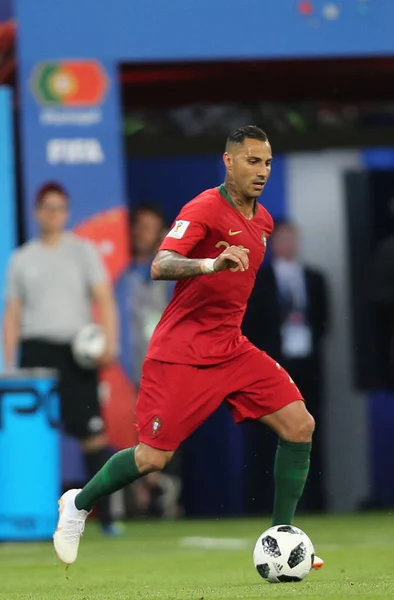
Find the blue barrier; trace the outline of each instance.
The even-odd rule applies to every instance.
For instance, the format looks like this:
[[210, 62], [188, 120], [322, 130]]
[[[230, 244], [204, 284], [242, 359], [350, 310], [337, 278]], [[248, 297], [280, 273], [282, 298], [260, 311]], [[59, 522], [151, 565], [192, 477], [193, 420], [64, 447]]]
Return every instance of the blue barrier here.
[[60, 452], [59, 403], [56, 389], [57, 381], [55, 374], [44, 370], [20, 370], [13, 374], [0, 376], [0, 540], [5, 541], [32, 540], [43, 540], [51, 538], [57, 523], [57, 502], [60, 492]]

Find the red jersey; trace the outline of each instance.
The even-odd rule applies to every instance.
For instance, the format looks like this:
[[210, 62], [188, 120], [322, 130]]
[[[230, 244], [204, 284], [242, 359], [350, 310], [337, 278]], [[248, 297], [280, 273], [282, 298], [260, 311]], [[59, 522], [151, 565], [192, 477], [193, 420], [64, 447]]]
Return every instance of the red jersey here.
[[257, 272], [264, 258], [267, 240], [273, 229], [273, 218], [262, 205], [257, 203], [254, 217], [249, 220], [238, 211], [223, 186], [205, 191], [183, 207], [172, 228], [160, 246], [160, 250], [170, 250], [190, 258], [217, 258], [229, 245], [238, 245], [249, 249], [249, 269], [243, 272], [236, 268], [177, 281], [172, 300], [171, 300], [154, 332], [148, 348], [147, 357], [165, 362], [195, 365], [211, 365], [227, 361], [251, 349], [252, 345], [241, 332], [241, 325], [249, 297], [253, 288]]

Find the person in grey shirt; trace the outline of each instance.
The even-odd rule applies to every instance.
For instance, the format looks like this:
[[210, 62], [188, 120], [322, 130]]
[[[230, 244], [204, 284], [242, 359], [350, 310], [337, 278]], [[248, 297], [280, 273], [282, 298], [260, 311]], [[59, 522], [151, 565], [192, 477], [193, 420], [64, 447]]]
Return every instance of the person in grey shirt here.
[[[105, 268], [96, 249], [93, 244], [65, 230], [69, 214], [69, 199], [65, 190], [58, 183], [48, 183], [39, 189], [36, 199], [35, 214], [39, 229], [39, 237], [28, 242], [14, 252], [10, 261], [6, 291], [6, 306], [3, 324], [3, 351], [6, 369], [12, 369], [18, 365], [25, 368], [39, 367], [56, 369], [59, 374], [59, 393], [61, 404], [62, 423], [66, 432], [80, 440], [89, 477], [93, 476], [105, 463], [110, 453], [103, 420], [101, 416], [98, 393], [99, 369], [111, 363], [115, 358], [117, 346], [117, 313], [111, 285]], [[95, 369], [83, 369], [75, 362], [72, 351], [72, 342], [79, 329], [93, 320], [92, 311], [93, 301], [97, 304], [107, 343], [106, 349]], [[99, 505], [99, 514], [104, 532], [110, 534], [116, 533], [116, 529], [111, 521], [108, 499]]]

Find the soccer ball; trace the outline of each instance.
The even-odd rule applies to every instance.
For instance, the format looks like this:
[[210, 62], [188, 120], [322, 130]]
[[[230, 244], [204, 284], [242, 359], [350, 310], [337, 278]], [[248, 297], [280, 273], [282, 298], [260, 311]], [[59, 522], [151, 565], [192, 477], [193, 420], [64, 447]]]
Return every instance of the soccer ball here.
[[274, 526], [265, 531], [258, 539], [256, 543], [253, 555], [254, 563], [259, 575], [271, 583], [290, 582], [298, 582], [304, 579], [311, 571], [315, 554], [313, 545], [310, 539], [303, 531], [296, 527], [288, 525], [281, 525], [279, 526]]
[[101, 326], [95, 323], [90, 323], [81, 328], [75, 337], [72, 344], [72, 349], [74, 358], [78, 365], [87, 369], [92, 369], [97, 366], [97, 361], [104, 353], [106, 345], [106, 340], [104, 332]]

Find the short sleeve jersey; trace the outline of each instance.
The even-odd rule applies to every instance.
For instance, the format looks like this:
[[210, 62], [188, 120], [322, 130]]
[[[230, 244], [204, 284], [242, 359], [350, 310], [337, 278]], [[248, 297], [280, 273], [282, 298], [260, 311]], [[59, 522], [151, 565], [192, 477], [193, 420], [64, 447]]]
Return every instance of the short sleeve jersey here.
[[241, 332], [241, 324], [257, 273], [265, 255], [267, 241], [273, 229], [273, 221], [268, 211], [257, 202], [254, 217], [248, 220], [235, 208], [223, 185], [205, 191], [183, 207], [171, 229], [161, 244], [160, 250], [170, 250], [190, 258], [216, 258], [228, 247], [232, 245], [248, 248], [250, 265], [248, 270], [242, 272], [237, 268], [178, 281], [173, 296], [153, 334], [146, 357], [166, 362], [195, 365], [212, 365], [227, 361], [254, 347]]
[[5, 292], [7, 300], [19, 299], [22, 307], [21, 320], [21, 338], [26, 339], [38, 338], [58, 342], [69, 342], [81, 327], [92, 320], [92, 289], [95, 285], [108, 281], [108, 276], [97, 249], [91, 242], [70, 233], [65, 233], [55, 247], [47, 247], [39, 240], [32, 240], [21, 247], [13, 254], [8, 271], [7, 283]]

